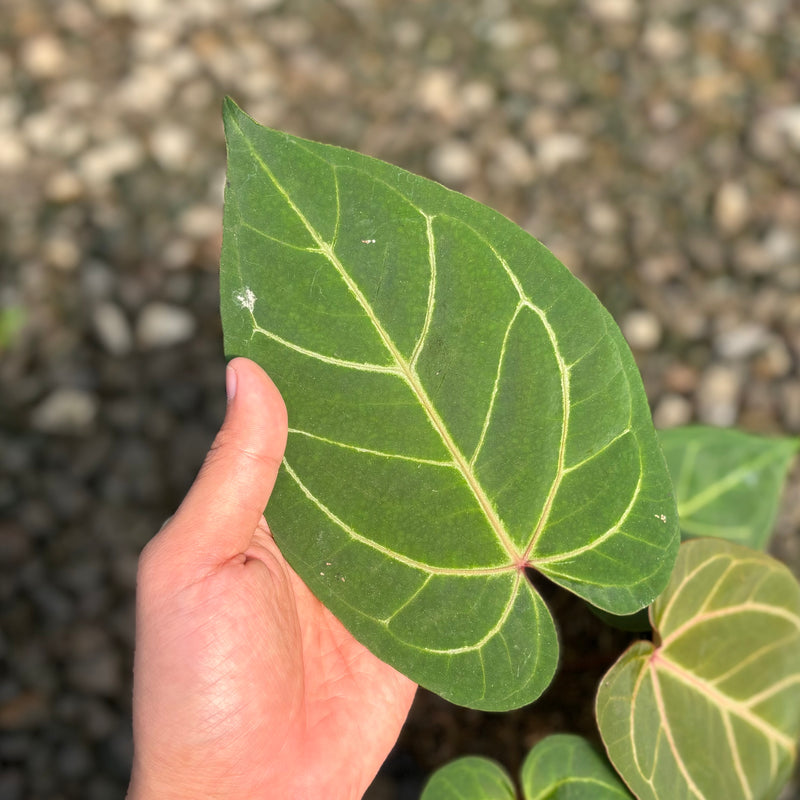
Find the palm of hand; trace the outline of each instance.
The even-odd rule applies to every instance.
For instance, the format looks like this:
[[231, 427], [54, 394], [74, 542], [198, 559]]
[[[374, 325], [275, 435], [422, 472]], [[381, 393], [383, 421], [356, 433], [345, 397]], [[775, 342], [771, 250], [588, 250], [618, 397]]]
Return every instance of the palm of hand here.
[[412, 701], [415, 685], [362, 647], [311, 593], [283, 559], [264, 524], [259, 524], [248, 550], [182, 587], [176, 586], [174, 573], [159, 575], [156, 567], [148, 575], [147, 552], [140, 573], [140, 604], [164, 603], [171, 611], [157, 615], [138, 634], [151, 663], [137, 665], [138, 692], [152, 692], [146, 707], [159, 718], [139, 721], [150, 734], [138, 755], [144, 763], [184, 764], [183, 776], [171, 775], [171, 785], [194, 785], [198, 794], [185, 793], [180, 796], [260, 798], [360, 798], [396, 739]]

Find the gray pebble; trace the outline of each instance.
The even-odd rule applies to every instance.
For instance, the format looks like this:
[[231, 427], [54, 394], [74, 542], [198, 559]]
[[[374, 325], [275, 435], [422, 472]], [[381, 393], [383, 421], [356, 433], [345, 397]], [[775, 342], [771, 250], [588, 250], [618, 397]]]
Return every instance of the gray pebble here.
[[145, 350], [169, 347], [186, 342], [192, 338], [196, 329], [196, 321], [191, 312], [184, 308], [160, 302], [151, 302], [143, 308], [138, 318], [136, 326], [136, 339], [140, 346]]
[[745, 321], [732, 328], [717, 335], [714, 341], [714, 347], [722, 358], [733, 360], [741, 360], [749, 358], [764, 350], [770, 342], [770, 332], [763, 326], [754, 322]]
[[133, 337], [130, 325], [124, 313], [120, 307], [110, 302], [99, 304], [94, 310], [92, 317], [95, 332], [101, 345], [111, 355], [119, 357], [127, 355], [133, 350]]
[[82, 389], [63, 387], [55, 390], [36, 406], [31, 415], [31, 424], [34, 429], [51, 434], [81, 435], [87, 433], [95, 421], [98, 410], [98, 402], [94, 395]]

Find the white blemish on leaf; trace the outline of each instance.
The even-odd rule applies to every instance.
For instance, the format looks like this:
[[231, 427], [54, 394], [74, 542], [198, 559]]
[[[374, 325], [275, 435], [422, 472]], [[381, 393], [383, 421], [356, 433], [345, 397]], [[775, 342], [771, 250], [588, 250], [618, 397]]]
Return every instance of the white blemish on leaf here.
[[654, 515], [658, 520], [659, 518], [662, 522], [666, 523], [667, 519], [666, 515], [662, 514], [656, 514]]
[[364, 244], [372, 244], [376, 243], [376, 239], [372, 238], [374, 239], [363, 239], [360, 241]]
[[252, 314], [255, 304], [257, 298], [253, 292], [249, 287], [244, 287], [242, 290], [234, 295], [234, 300], [243, 308], [247, 308]]

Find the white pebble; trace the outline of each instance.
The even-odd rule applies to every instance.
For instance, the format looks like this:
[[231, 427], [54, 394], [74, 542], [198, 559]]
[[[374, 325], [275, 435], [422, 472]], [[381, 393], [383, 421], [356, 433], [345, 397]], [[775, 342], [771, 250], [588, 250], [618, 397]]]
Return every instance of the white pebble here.
[[755, 322], [744, 322], [729, 330], [724, 331], [717, 335], [714, 344], [717, 351], [723, 358], [733, 360], [747, 359], [765, 349], [770, 341], [770, 335], [765, 327]]
[[677, 393], [667, 393], [659, 400], [653, 412], [653, 422], [658, 429], [667, 429], [688, 424], [692, 417], [692, 404], [688, 399]]
[[20, 59], [24, 69], [35, 78], [45, 79], [56, 77], [61, 74], [65, 67], [67, 61], [67, 57], [60, 40], [51, 34], [43, 33], [35, 36], [23, 44]]
[[544, 172], [553, 173], [566, 164], [573, 163], [585, 159], [588, 154], [588, 149], [585, 141], [577, 135], [569, 132], [558, 132], [547, 135], [537, 142], [537, 159]]
[[635, 0], [587, 0], [587, 5], [589, 12], [594, 18], [606, 23], [624, 23], [633, 21], [637, 17], [638, 9]]
[[154, 349], [167, 347], [182, 343], [192, 338], [196, 328], [196, 321], [189, 311], [180, 307], [160, 302], [152, 302], [143, 308], [138, 318], [136, 328], [136, 339], [142, 349]]
[[434, 177], [444, 183], [450, 185], [462, 184], [474, 177], [478, 170], [478, 161], [471, 147], [467, 143], [454, 139], [440, 143], [431, 153], [429, 159], [429, 166]]
[[33, 409], [31, 420], [31, 424], [34, 429], [47, 433], [60, 434], [72, 434], [81, 433], [90, 427], [97, 415], [98, 405], [96, 398], [91, 394], [85, 391], [73, 388], [61, 388], [55, 390]]
[[653, 313], [647, 310], [635, 310], [626, 314], [621, 323], [621, 329], [630, 347], [635, 350], [648, 351], [655, 349], [660, 342], [662, 334], [661, 323]]
[[124, 356], [130, 353], [133, 347], [133, 338], [130, 325], [123, 311], [115, 304], [109, 302], [98, 305], [95, 309], [92, 318], [95, 331], [101, 344], [107, 352], [114, 356]]

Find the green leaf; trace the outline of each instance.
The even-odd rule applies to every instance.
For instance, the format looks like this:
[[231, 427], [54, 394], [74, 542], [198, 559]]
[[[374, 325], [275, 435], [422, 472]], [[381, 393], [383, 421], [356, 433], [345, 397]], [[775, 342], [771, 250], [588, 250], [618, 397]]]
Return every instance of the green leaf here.
[[625, 652], [601, 682], [597, 699], [597, 719], [610, 759], [637, 797], [647, 799], [716, 798], [751, 800], [776, 797], [790, 773], [800, 729], [800, 586], [786, 567], [765, 554], [718, 539], [696, 539], [683, 544], [669, 587], [651, 608], [659, 643], [639, 642]]
[[521, 771], [521, 779], [525, 800], [620, 800], [631, 796], [605, 757], [596, 751], [587, 740], [579, 736], [568, 734], [556, 734], [543, 739], [530, 751], [523, 764]]
[[682, 537], [709, 536], [723, 538], [758, 549], [764, 549], [770, 537], [788, 469], [800, 446], [800, 440], [793, 438], [770, 438], [744, 433], [738, 430], [698, 426], [687, 426], [658, 432], [675, 488]]
[[669, 478], [634, 361], [615, 323], [595, 298], [537, 241], [498, 213], [432, 182], [365, 156], [262, 128], [227, 100], [224, 113], [229, 156], [221, 277], [221, 301], [226, 354], [252, 357], [268, 371], [285, 397], [290, 419], [289, 442], [267, 517], [282, 552], [311, 589], [366, 646], [412, 679], [456, 703], [494, 711], [517, 707], [533, 700], [548, 686], [557, 662], [557, 638], [553, 619], [524, 572], [530, 567], [606, 610], [627, 615], [650, 603], [667, 582], [678, 544], [676, 512]]
[[435, 772], [424, 787], [420, 800], [515, 800], [516, 796], [512, 781], [504, 769], [495, 762], [486, 758], [474, 756], [467, 756], [450, 762]]

